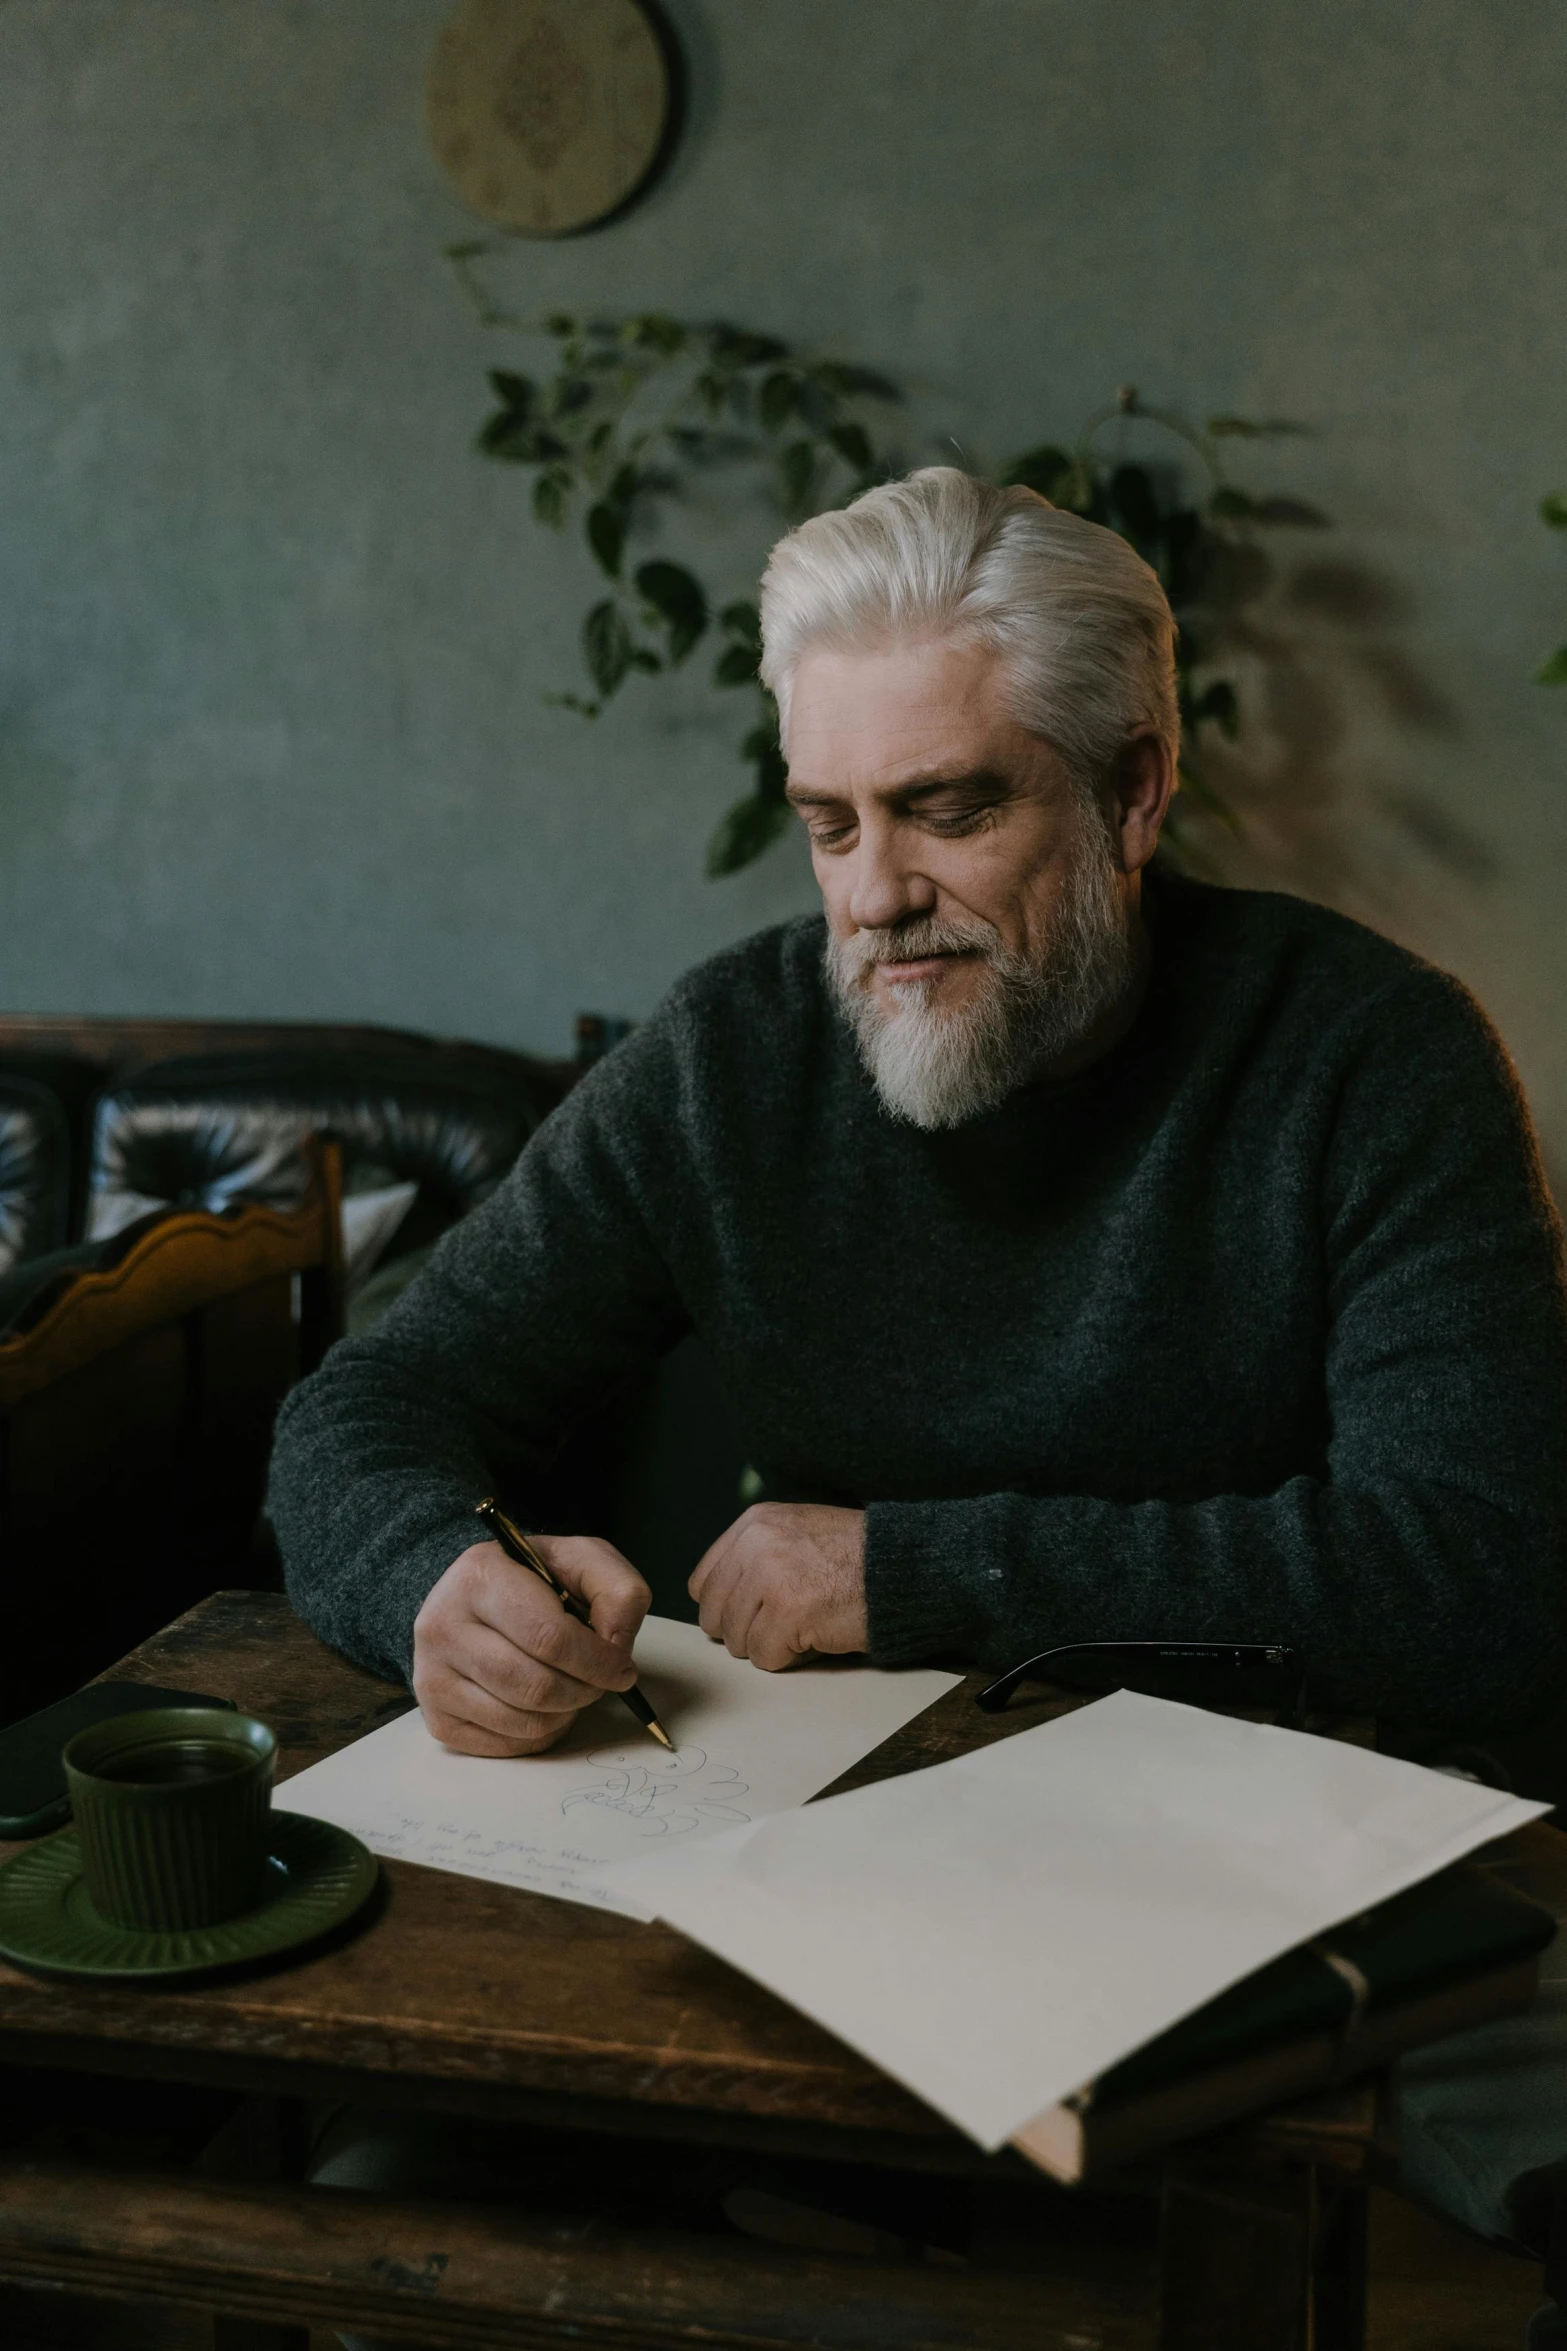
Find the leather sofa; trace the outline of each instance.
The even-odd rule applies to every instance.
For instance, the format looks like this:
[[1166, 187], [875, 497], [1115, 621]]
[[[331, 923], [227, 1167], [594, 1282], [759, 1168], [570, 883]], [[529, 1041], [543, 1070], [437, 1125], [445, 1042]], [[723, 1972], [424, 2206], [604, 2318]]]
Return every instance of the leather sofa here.
[[494, 1188], [534, 1128], [572, 1082], [574, 1067], [476, 1044], [380, 1028], [0, 1016], [0, 1270], [62, 1245], [105, 1236], [161, 1204], [219, 1209], [241, 1196], [292, 1207], [308, 1181], [302, 1145], [309, 1133], [329, 1133], [343, 1146], [345, 1190], [352, 1196], [388, 1186], [414, 1187], [386, 1253], [393, 1257], [420, 1251]]
[[69, 1225], [69, 1150], [66, 1114], [56, 1093], [30, 1077], [0, 1073], [0, 1275], [17, 1263], [55, 1251], [66, 1243]]
[[[158, 1203], [219, 1209], [244, 1196], [292, 1206], [305, 1188], [304, 1135], [323, 1131], [344, 1147], [345, 1220], [364, 1193], [415, 1186], [378, 1267], [348, 1309], [353, 1329], [421, 1262], [440, 1232], [484, 1198], [587, 1062], [616, 1040], [605, 1023], [580, 1021], [581, 1059], [566, 1063], [390, 1028], [301, 1023], [253, 1023], [0, 1015], [0, 1270], [95, 1233], [111, 1251], [114, 1235]], [[735, 1515], [744, 1460], [720, 1373], [696, 1340], [686, 1339], [653, 1377], [614, 1397], [575, 1434], [538, 1496], [541, 1528], [603, 1532], [639, 1563], [665, 1613], [692, 1614], [684, 1582], [702, 1549]], [[3, 1288], [25, 1299], [26, 1281]]]

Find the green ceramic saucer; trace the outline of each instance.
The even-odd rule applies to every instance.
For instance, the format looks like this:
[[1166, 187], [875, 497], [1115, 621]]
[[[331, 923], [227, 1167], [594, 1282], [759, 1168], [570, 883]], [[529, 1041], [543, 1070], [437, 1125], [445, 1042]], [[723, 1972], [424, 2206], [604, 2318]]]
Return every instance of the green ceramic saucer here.
[[24, 1967], [52, 1975], [119, 1980], [181, 1977], [273, 1956], [320, 1937], [353, 1915], [376, 1886], [379, 1864], [360, 1841], [334, 1825], [281, 1810], [270, 1814], [268, 1880], [265, 1896], [258, 1906], [222, 1923], [180, 1931], [150, 1931], [120, 1927], [103, 1920], [87, 1900], [75, 1831], [48, 1836], [0, 1867], [0, 1955]]

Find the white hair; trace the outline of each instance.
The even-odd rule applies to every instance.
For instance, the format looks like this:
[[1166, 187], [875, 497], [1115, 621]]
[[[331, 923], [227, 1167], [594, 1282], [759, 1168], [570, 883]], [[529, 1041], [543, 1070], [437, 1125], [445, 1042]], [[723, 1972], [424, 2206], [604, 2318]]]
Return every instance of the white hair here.
[[863, 492], [848, 508], [811, 517], [776, 543], [761, 583], [762, 678], [776, 697], [786, 738], [794, 670], [812, 645], [855, 652], [909, 637], [988, 644], [1002, 656], [1014, 717], [1057, 749], [1081, 788], [1098, 792], [1125, 743], [1146, 728], [1176, 752], [1180, 730], [1174, 664], [1175, 623], [1158, 577], [1122, 537], [1019, 486], [1001, 488], [944, 465]]

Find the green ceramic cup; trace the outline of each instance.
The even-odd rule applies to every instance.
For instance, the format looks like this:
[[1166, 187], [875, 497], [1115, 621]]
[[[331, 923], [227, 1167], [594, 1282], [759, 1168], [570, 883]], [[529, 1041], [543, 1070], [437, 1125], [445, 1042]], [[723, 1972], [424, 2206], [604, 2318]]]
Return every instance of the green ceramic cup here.
[[257, 1719], [217, 1709], [166, 1708], [117, 1716], [76, 1733], [62, 1753], [88, 1898], [103, 1919], [119, 1926], [165, 1932], [219, 1924], [255, 1906], [261, 1898], [277, 1742], [268, 1727]]

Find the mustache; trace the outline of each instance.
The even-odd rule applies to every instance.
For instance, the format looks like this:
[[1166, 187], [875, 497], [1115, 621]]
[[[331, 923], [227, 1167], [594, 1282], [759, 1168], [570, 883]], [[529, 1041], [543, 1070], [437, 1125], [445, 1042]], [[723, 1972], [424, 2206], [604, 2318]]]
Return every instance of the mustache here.
[[896, 925], [861, 929], [845, 940], [831, 941], [833, 959], [841, 975], [853, 982], [863, 982], [877, 965], [918, 959], [941, 954], [977, 953], [992, 963], [1002, 964], [1008, 960], [999, 929], [982, 917], [916, 916]]

